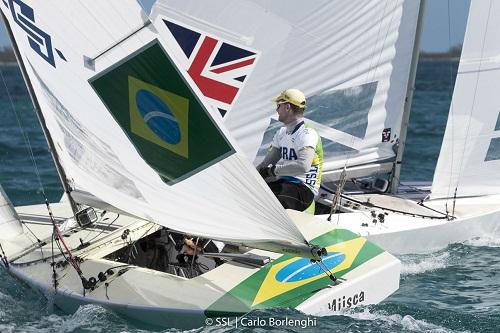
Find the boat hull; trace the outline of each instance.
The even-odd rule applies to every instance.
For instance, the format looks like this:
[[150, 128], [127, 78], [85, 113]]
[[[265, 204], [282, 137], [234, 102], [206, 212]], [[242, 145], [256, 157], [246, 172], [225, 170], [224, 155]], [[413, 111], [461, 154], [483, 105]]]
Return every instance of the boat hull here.
[[[256, 309], [293, 308], [311, 315], [326, 315], [352, 307], [379, 303], [399, 288], [400, 262], [390, 254], [350, 231], [337, 228], [310, 215], [292, 211], [288, 212], [299, 228], [312, 243], [326, 247], [329, 254], [323, 258], [322, 266], [307, 259], [260, 250], [251, 250], [251, 254], [271, 258], [270, 263], [257, 267], [234, 262], [228, 262], [203, 274], [190, 279], [160, 271], [125, 264], [110, 260], [107, 255], [132, 241], [156, 230], [156, 225], [128, 217], [120, 217], [111, 225], [97, 226], [87, 229], [68, 232], [64, 239], [75, 255], [81, 258], [80, 268], [87, 279], [105, 273], [106, 279], [97, 282], [94, 288], [84, 290], [80, 277], [70, 265], [63, 265], [61, 256], [54, 258], [58, 287], [54, 287], [50, 238], [52, 227], [48, 221], [42, 221], [43, 206], [18, 208], [26, 233], [9, 240], [2, 240], [2, 244], [10, 263], [6, 268], [10, 273], [53, 300], [54, 304], [66, 312], [74, 312], [83, 304], [97, 304], [128, 318], [150, 325], [162, 327], [191, 328], [203, 327], [208, 323], [227, 323], [228, 318], [236, 318]], [[52, 207], [59, 222], [70, 214], [62, 204]], [[27, 228], [40, 234], [47, 238], [38, 246]], [[88, 246], [82, 248], [80, 238], [92, 240]], [[124, 240], [122, 236], [125, 229], [129, 230], [127, 234], [130, 239]]]
[[[446, 219], [443, 214], [435, 214], [431, 217], [423, 217], [410, 211], [405, 214], [394, 212], [396, 210], [405, 211], [397, 205], [391, 205], [392, 210], [386, 210], [378, 208], [361, 208], [359, 212], [335, 214], [330, 221], [340, 228], [346, 228], [368, 239], [393, 254], [428, 253], [442, 249], [450, 244], [463, 242], [479, 238], [487, 238], [496, 239], [500, 238], [500, 207], [496, 198], [490, 197], [488, 198], [474, 198], [457, 200], [456, 205], [457, 209], [454, 219]], [[444, 207], [444, 202], [433, 202], [434, 208]], [[317, 215], [324, 220], [328, 220], [328, 215]], [[379, 213], [384, 215], [383, 224], [378, 217]], [[418, 206], [415, 201], [413, 205]]]

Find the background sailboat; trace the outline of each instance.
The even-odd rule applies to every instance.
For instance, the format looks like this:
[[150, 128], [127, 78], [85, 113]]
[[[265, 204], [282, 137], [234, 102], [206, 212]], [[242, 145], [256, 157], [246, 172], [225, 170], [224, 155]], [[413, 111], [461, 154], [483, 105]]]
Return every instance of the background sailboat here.
[[[342, 170], [346, 169], [345, 179], [354, 179], [355, 185], [343, 189], [352, 194], [366, 193], [346, 199], [340, 209], [351, 213], [333, 217], [339, 224], [369, 237], [395, 252], [429, 251], [451, 243], [493, 233], [497, 230], [498, 207], [495, 203], [497, 170], [497, 128], [484, 125], [498, 123], [498, 113], [481, 104], [492, 99], [482, 97], [481, 80], [485, 68], [494, 69], [495, 42], [488, 36], [496, 33], [497, 28], [493, 23], [475, 22], [494, 13], [495, 2], [473, 4], [448, 128], [430, 195], [427, 188], [398, 192], [399, 179], [408, 122], [424, 3], [417, 1], [387, 1], [382, 6], [377, 2], [316, 2], [312, 5], [301, 2], [222, 1], [206, 2], [201, 5], [193, 1], [178, 2], [165, 0], [157, 2], [152, 14], [155, 26], [162, 37], [174, 46], [174, 54], [208, 99], [213, 109], [219, 111], [229, 129], [250, 157], [256, 156], [259, 147], [264, 151], [277, 126], [269, 101], [273, 92], [291, 86], [303, 89], [309, 101], [306, 119], [319, 130], [325, 146], [324, 186], [333, 193]], [[229, 102], [221, 103], [221, 97], [211, 95], [207, 81], [220, 80], [238, 91]], [[219, 62], [219, 54], [229, 47], [239, 50], [238, 57]], [[249, 15], [260, 24], [248, 22]], [[324, 198], [333, 197], [324, 192]], [[381, 195], [387, 191], [393, 195]], [[417, 202], [424, 199], [423, 205]]]
[[[317, 1], [313, 4], [302, 1], [276, 1], [269, 3], [262, 1], [207, 1], [201, 4], [195, 1], [166, 1], [156, 1], [152, 14], [152, 19], [161, 36], [173, 46], [175, 56], [198, 85], [212, 107], [222, 113], [224, 122], [243, 150], [252, 159], [262, 157], [276, 129], [276, 114], [270, 102], [276, 93], [290, 87], [298, 87], [308, 96], [308, 107], [305, 116], [308, 122], [316, 128], [322, 137], [325, 161], [323, 171], [324, 179], [338, 180], [340, 168], [347, 166], [352, 177], [388, 172], [392, 169], [399, 139], [411, 62], [414, 45], [420, 1], [386, 1], [382, 5], [377, 1]], [[228, 96], [211, 95], [209, 88], [216, 84], [226, 86]], [[233, 50], [232, 57], [227, 56], [224, 62], [219, 61], [229, 48]], [[204, 65], [199, 73], [194, 70], [200, 63]]]
[[386, 216], [383, 226], [372, 224], [364, 231], [375, 235], [372, 237], [396, 252], [416, 252], [429, 251], [445, 246], [450, 243], [459, 242], [479, 237], [497, 237], [499, 232], [500, 208], [498, 201], [499, 190], [496, 184], [499, 178], [497, 137], [498, 117], [498, 110], [494, 107], [496, 96], [489, 87], [498, 70], [494, 59], [498, 52], [499, 43], [491, 36], [498, 35], [499, 27], [494, 18], [499, 1], [471, 2], [467, 27], [444, 139], [430, 192], [400, 194], [402, 198], [412, 197], [420, 199], [419, 205], [425, 209], [420, 209], [411, 201], [394, 201], [398, 197], [376, 196], [370, 197], [372, 205], [398, 210], [402, 213], [407, 212], [415, 216]]

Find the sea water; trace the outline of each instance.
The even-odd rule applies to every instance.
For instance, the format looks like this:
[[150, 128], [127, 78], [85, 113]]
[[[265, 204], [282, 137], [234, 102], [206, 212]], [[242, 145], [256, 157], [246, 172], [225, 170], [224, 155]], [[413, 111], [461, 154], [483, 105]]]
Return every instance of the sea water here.
[[[326, 314], [321, 317], [309, 317], [292, 310], [270, 310], [253, 312], [236, 327], [234, 319], [229, 318], [223, 323], [213, 323], [191, 332], [247, 332], [251, 331], [312, 332], [500, 332], [500, 239], [482, 238], [459, 244], [453, 244], [440, 251], [424, 255], [408, 255], [399, 257], [403, 263], [401, 285], [399, 290], [380, 304], [346, 311], [337, 315]], [[50, 201], [57, 201], [61, 195], [62, 190], [42, 133], [21, 76], [16, 66], [0, 65], [0, 123], [0, 182], [15, 205], [41, 203], [46, 195]], [[50, 300], [11, 277], [4, 269], [0, 269], [0, 332], [147, 332], [155, 329], [121, 317], [99, 306], [89, 305], [81, 307], [74, 314], [65, 314], [53, 306]], [[408, 180], [431, 181], [444, 132], [457, 64], [453, 62], [423, 62], [419, 65], [409, 131], [401, 178], [403, 182]], [[33, 153], [36, 158], [33, 164], [26, 142], [31, 144]]]

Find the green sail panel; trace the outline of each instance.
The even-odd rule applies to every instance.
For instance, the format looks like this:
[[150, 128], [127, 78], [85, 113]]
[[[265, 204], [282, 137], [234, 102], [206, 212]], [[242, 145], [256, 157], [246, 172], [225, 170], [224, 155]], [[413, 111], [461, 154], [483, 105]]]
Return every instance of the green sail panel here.
[[234, 149], [213, 120], [210, 115], [161, 46], [156, 41], [90, 80], [90, 83], [109, 111], [126, 134], [144, 160], [158, 173], [165, 183], [171, 185], [189, 177], [234, 153]]

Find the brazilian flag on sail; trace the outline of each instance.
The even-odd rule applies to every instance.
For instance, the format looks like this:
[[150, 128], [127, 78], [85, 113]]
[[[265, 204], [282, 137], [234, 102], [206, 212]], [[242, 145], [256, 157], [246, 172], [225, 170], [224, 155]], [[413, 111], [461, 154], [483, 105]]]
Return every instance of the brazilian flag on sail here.
[[173, 184], [187, 178], [234, 153], [234, 149], [216, 125], [209, 114], [160, 45], [156, 41], [90, 80], [90, 83], [115, 119], [127, 135], [143, 158], [162, 178], [168, 184]]

